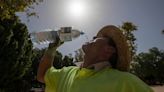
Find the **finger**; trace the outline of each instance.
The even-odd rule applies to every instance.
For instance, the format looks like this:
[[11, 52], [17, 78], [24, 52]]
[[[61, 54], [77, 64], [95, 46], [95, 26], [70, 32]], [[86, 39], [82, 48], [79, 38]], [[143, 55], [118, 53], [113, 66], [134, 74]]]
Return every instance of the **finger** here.
[[49, 43], [48, 49], [49, 48], [53, 48], [54, 47], [54, 43]]
[[56, 36], [56, 43], [59, 43], [60, 41], [60, 40], [59, 36]]
[[60, 44], [64, 44], [64, 41], [61, 41]]

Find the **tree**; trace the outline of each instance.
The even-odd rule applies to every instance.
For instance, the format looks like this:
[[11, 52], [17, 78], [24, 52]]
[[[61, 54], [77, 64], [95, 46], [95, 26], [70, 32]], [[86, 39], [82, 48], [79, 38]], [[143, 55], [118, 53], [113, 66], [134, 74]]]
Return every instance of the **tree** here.
[[34, 3], [37, 4], [43, 0], [0, 0], [0, 13], [1, 11], [0, 18], [0, 77], [1, 75], [0, 84], [0, 91], [7, 92], [20, 92], [18, 91], [25, 92], [29, 92], [29, 85], [28, 83], [23, 77], [29, 69], [30, 68], [33, 55], [32, 47], [32, 43], [28, 34], [28, 31], [26, 25], [20, 22], [19, 18], [14, 14], [17, 12], [26, 12], [27, 16], [31, 16], [36, 14], [30, 10], [33, 9], [33, 6], [32, 6]]
[[25, 11], [28, 17], [29, 16], [35, 15], [37, 14], [33, 11], [32, 11], [34, 8], [34, 6], [32, 5], [36, 4], [38, 5], [39, 3], [43, 1], [44, 0], [0, 0], [0, 12], [1, 12], [0, 16], [1, 20], [5, 19], [9, 19], [14, 18], [16, 12], [23, 12]]
[[83, 49], [79, 49], [75, 51], [75, 62], [82, 62], [83, 60], [84, 52], [81, 50]]
[[[0, 87], [9, 91], [10, 92], [16, 92], [12, 90], [16, 87], [15, 81], [20, 80], [23, 76], [28, 70], [31, 65], [31, 61], [33, 56], [32, 45], [32, 43], [29, 36], [27, 28], [25, 24], [21, 23], [17, 16], [13, 16], [13, 18], [12, 19], [8, 19], [0, 20], [0, 77], [1, 75], [0, 82]], [[13, 85], [11, 84], [15, 84], [15, 86]]]
[[66, 55], [66, 57], [65, 55], [63, 59], [63, 55], [58, 51], [57, 50], [55, 57], [54, 56], [54, 61], [53, 65], [56, 69], [60, 69], [65, 66], [66, 67], [71, 66], [75, 66], [75, 64], [73, 62], [73, 58], [69, 56]]
[[73, 62], [73, 58], [68, 56], [66, 56], [63, 58], [63, 62], [62, 62], [64, 67], [65, 65], [66, 67], [71, 66], [75, 66], [75, 64]]
[[131, 53], [132, 59], [133, 59], [136, 53], [137, 46], [135, 42], [136, 40], [135, 36], [134, 36], [133, 32], [137, 30], [137, 26], [135, 25], [131, 22], [125, 22], [119, 27], [125, 36], [127, 40]]
[[62, 68], [63, 67], [62, 60], [63, 55], [59, 52], [57, 51], [54, 58], [53, 66], [58, 69]]
[[133, 64], [133, 67], [131, 72], [137, 75], [138, 76], [147, 83], [152, 85], [153, 84], [160, 84], [164, 83], [164, 73], [163, 75], [164, 71], [164, 51], [157, 49], [159, 48], [154, 47], [148, 50], [150, 51], [146, 53], [143, 53], [143, 52], [137, 55], [136, 56], [134, 60], [135, 62], [135, 64]]
[[39, 63], [46, 49], [41, 49], [43, 50], [37, 49], [33, 49], [33, 55], [32, 64], [30, 68], [27, 72], [23, 77], [22, 79], [26, 80], [29, 84], [31, 90], [31, 88], [40, 88], [45, 85], [41, 83], [39, 82], [38, 82], [36, 78], [37, 78], [37, 74]]

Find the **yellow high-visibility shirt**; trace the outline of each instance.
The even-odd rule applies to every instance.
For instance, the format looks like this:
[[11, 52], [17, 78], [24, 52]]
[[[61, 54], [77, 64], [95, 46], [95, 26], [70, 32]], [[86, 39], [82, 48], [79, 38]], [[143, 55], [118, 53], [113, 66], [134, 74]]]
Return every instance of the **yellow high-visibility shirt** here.
[[153, 90], [136, 76], [127, 72], [124, 72], [108, 67], [99, 71], [91, 70], [92, 69], [81, 68], [73, 66], [69, 67], [65, 67], [61, 69], [56, 69], [53, 67], [49, 68], [45, 75], [45, 82], [46, 86], [45, 91], [48, 92], [153, 92]]

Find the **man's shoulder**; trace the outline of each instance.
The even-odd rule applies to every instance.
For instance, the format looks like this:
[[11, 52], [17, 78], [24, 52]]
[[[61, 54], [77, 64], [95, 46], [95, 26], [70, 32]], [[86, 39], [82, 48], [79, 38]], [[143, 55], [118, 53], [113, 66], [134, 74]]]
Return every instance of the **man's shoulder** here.
[[47, 73], [66, 73], [79, 70], [79, 67], [75, 66], [67, 66], [69, 67], [65, 67], [58, 69], [54, 67], [50, 67], [47, 71]]
[[118, 79], [119, 80], [125, 83], [136, 84], [141, 84], [145, 85], [145, 84], [140, 78], [133, 74], [129, 72], [125, 72], [117, 70], [114, 69], [113, 71], [115, 72], [116, 76], [119, 76], [117, 77]]
[[[111, 69], [111, 71], [112, 73], [107, 75], [109, 76], [108, 77], [111, 75], [113, 79], [111, 80], [118, 80], [114, 82], [116, 83], [114, 84], [120, 85], [124, 85], [124, 88], [127, 88], [129, 90], [133, 90], [135, 92], [153, 92], [153, 90], [145, 83], [138, 77], [135, 75], [129, 72], [125, 72], [114, 69]], [[109, 73], [110, 71], [107, 72]]]
[[136, 80], [140, 79], [135, 75], [129, 72], [126, 72], [115, 69], [109, 69], [108, 71], [108, 75], [111, 76], [112, 75], [118, 77], [116, 78], [120, 78], [125, 80], [128, 79], [126, 80], [131, 80], [138, 79]]
[[76, 66], [70, 66], [66, 67], [63, 67], [62, 70], [65, 71], [73, 71], [81, 69], [80, 68]]
[[57, 69], [54, 67], [49, 68], [47, 72], [46, 71], [46, 76], [48, 76], [53, 77], [54, 75], [54, 77], [66, 75], [74, 73], [76, 73], [77, 70], [79, 70], [79, 68], [75, 66], [71, 66], [67, 67], [64, 67], [60, 69]]
[[135, 75], [129, 72], [119, 71], [120, 74], [122, 79], [127, 80], [131, 80], [132, 82], [132, 80], [136, 81], [140, 81], [139, 77], [138, 77]]

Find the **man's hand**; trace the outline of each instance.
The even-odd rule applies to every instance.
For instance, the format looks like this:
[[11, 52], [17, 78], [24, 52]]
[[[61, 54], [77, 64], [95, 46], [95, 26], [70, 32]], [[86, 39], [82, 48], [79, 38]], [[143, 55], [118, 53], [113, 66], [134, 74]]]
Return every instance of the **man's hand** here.
[[59, 37], [56, 37], [56, 41], [55, 41], [52, 43], [50, 43], [48, 49], [52, 49], [53, 48], [57, 49], [58, 47], [64, 43], [64, 42], [61, 41]]
[[60, 45], [64, 43], [65, 42], [60, 42], [62, 41], [58, 38], [57, 37], [55, 42], [54, 40], [54, 42], [49, 44], [49, 46], [41, 60], [39, 66], [37, 74], [37, 80], [43, 83], [45, 82], [44, 79], [45, 74], [48, 69], [53, 66], [53, 62], [56, 51], [56, 50]]
[[58, 37], [55, 39], [57, 40], [52, 43], [50, 43], [48, 48], [46, 52], [45, 51], [45, 55], [54, 56], [56, 52], [56, 49], [64, 43], [64, 42], [61, 41], [59, 37]]

